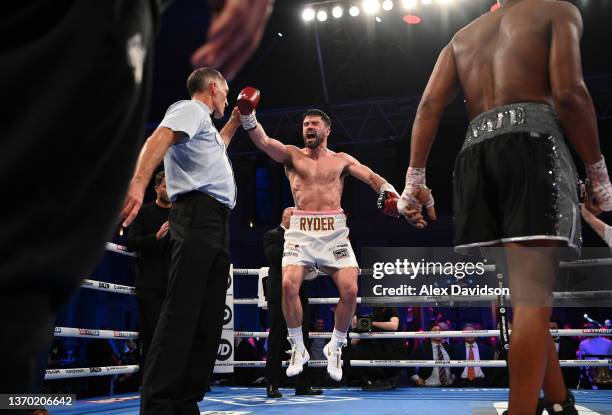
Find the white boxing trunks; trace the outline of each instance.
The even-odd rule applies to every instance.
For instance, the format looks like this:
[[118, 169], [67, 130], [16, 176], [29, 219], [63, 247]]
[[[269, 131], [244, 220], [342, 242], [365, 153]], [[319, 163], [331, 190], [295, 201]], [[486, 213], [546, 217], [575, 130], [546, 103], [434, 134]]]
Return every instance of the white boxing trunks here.
[[[346, 225], [346, 218], [342, 210], [321, 212], [295, 210], [290, 221], [290, 227], [285, 232], [285, 239], [282, 266], [295, 265], [316, 268], [326, 267], [340, 269], [338, 268], [358, 267], [356, 259], [349, 240], [349, 230]], [[317, 273], [310, 273], [305, 279], [316, 278]]]

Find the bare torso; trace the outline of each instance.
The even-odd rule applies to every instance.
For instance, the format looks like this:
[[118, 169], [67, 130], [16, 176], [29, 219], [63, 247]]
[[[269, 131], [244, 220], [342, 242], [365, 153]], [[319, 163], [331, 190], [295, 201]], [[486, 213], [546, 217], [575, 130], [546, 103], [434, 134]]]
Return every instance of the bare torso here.
[[317, 155], [309, 154], [308, 150], [292, 146], [287, 146], [291, 156], [290, 160], [285, 163], [285, 168], [297, 210], [322, 211], [339, 210], [342, 194], [345, 174], [345, 170], [349, 163], [344, 153], [336, 153], [326, 149]]
[[457, 34], [452, 41], [452, 45], [460, 83], [464, 93], [469, 114], [471, 119], [483, 112], [495, 107], [516, 102], [540, 102], [552, 105], [553, 101], [550, 86], [548, 62], [549, 58], [551, 21], [558, 6], [557, 1], [543, 0], [508, 1], [500, 10], [482, 16]]

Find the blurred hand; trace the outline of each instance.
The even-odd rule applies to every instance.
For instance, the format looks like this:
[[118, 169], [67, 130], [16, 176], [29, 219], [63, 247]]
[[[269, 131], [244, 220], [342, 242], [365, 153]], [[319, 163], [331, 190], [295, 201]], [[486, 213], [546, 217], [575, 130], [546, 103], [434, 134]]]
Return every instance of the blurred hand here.
[[428, 224], [425, 220], [422, 213], [423, 207], [426, 207], [427, 214], [430, 219], [435, 221], [437, 217], [434, 205], [434, 201], [432, 193], [430, 189], [424, 186], [420, 187], [414, 188], [409, 192], [403, 191], [401, 198], [407, 200], [406, 207], [400, 212], [412, 226], [414, 226], [419, 229], [423, 229]]
[[274, 0], [226, 0], [222, 9], [212, 17], [208, 33], [208, 41], [192, 54], [191, 62], [194, 67], [206, 66], [215, 68], [221, 72], [227, 80], [232, 80], [259, 45], [274, 4]]
[[229, 122], [236, 124], [239, 126], [240, 124], [240, 112], [237, 106], [233, 108], [232, 112], [228, 121]]
[[120, 219], [124, 219], [123, 223], [123, 227], [128, 227], [136, 217], [142, 204], [147, 183], [143, 183], [143, 181], [137, 178], [133, 178], [130, 182], [127, 194], [125, 198], [122, 210], [120, 215]]
[[167, 221], [163, 223], [156, 234], [156, 239], [159, 240], [163, 239], [167, 234], [169, 229], [169, 222]]

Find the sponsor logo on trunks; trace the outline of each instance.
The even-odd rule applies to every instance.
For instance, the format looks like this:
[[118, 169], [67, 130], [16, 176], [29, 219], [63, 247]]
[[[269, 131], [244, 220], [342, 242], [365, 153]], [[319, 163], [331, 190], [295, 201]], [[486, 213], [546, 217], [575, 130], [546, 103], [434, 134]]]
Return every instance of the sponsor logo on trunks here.
[[223, 321], [223, 325], [225, 326], [225, 325], [229, 324], [232, 319], [233, 315], [231, 308], [227, 305], [225, 305]]
[[347, 248], [340, 248], [342, 249], [337, 249], [333, 251], [333, 254], [336, 260], [339, 260], [344, 258], [348, 258], [351, 256], [350, 255]]
[[348, 244], [339, 244], [341, 245], [337, 245], [336, 248], [341, 248], [348, 247]]
[[335, 230], [334, 223], [334, 217], [300, 217], [300, 231], [324, 231]]
[[283, 253], [283, 257], [289, 257], [287, 256], [297, 257], [299, 256], [297, 252], [291, 251], [286, 251], [284, 252]]
[[228, 359], [229, 359], [232, 354], [232, 347], [231, 343], [227, 340], [225, 339], [221, 339], [220, 342], [218, 350], [217, 359], [217, 360], [224, 361]]

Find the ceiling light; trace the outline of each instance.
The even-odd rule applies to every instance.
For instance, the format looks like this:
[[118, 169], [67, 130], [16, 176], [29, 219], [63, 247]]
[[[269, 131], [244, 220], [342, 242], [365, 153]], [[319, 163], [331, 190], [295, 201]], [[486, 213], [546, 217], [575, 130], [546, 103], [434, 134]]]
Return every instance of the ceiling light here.
[[305, 10], [304, 8], [302, 15], [302, 19], [305, 21], [310, 21], [314, 19], [315, 17], [315, 10], [311, 8], [306, 8]]
[[363, 3], [363, 8], [365, 13], [372, 14], [378, 12], [380, 5], [378, 0], [364, 0]]

